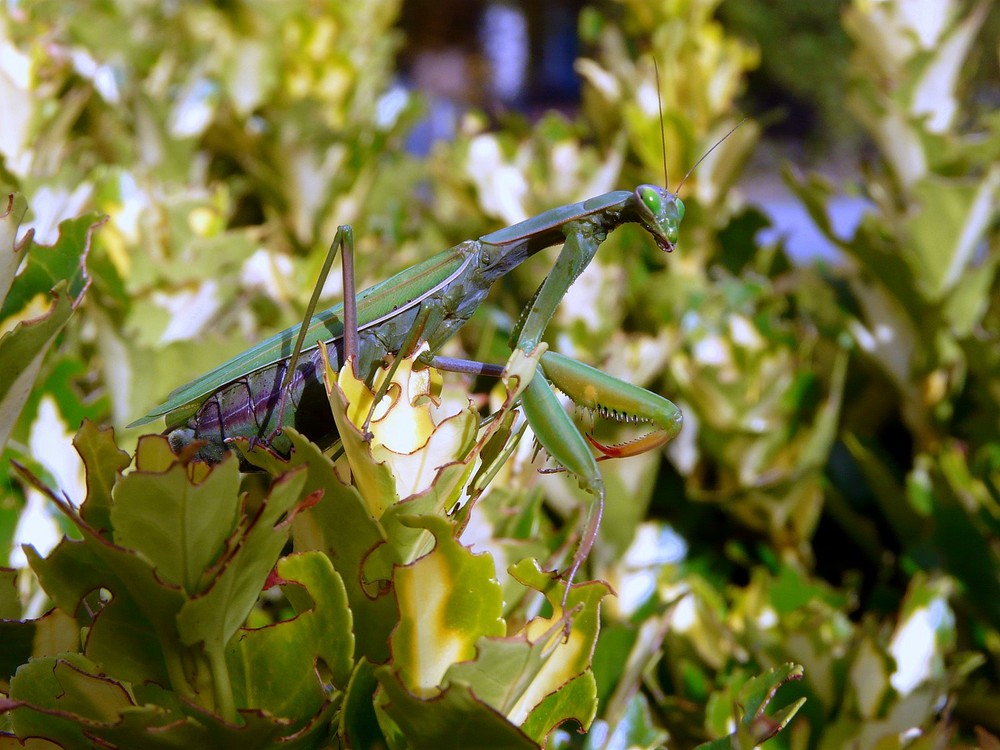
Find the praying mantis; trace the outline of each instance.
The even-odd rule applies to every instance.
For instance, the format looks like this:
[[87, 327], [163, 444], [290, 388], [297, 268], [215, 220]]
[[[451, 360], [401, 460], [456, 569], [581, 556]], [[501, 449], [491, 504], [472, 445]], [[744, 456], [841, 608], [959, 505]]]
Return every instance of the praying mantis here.
[[[353, 264], [353, 231], [347, 224], [338, 228], [302, 325], [286, 329], [173, 392], [166, 402], [129, 426], [137, 426], [165, 416], [170, 442], [176, 451], [196, 441], [205, 442], [197, 456], [212, 463], [221, 460], [233, 438], [245, 438], [286, 455], [292, 445], [281, 429], [291, 426], [324, 448], [332, 446], [338, 438], [323, 381], [323, 342], [333, 370], [350, 361], [358, 377], [371, 384], [386, 355], [403, 355], [425, 341], [429, 348], [422, 361], [443, 370], [501, 376], [504, 366], [438, 356], [439, 349], [476, 311], [495, 282], [541, 250], [563, 243], [554, 265], [532, 297], [511, 337], [512, 349], [531, 355], [540, 344], [545, 330], [571, 284], [589, 264], [610, 232], [624, 223], [638, 223], [666, 253], [677, 245], [685, 208], [677, 193], [647, 183], [630, 191], [617, 191], [547, 211], [514, 225], [457, 245], [355, 295]], [[603, 459], [631, 456], [657, 448], [676, 436], [683, 425], [681, 412], [670, 400], [556, 353], [545, 351], [538, 360], [539, 369], [521, 394], [522, 410], [539, 444], [596, 499], [566, 576], [570, 582], [595, 542], [604, 506], [604, 485], [597, 463]], [[580, 433], [555, 394], [556, 388], [579, 406], [615, 420], [648, 424], [651, 432], [627, 443], [605, 445]], [[314, 315], [320, 290], [338, 249], [343, 254], [344, 302]]]

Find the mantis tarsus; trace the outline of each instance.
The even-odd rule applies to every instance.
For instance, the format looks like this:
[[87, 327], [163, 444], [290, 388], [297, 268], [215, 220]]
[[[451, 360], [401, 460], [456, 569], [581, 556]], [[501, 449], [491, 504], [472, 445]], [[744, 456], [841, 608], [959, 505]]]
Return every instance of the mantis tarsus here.
[[[473, 315], [494, 282], [543, 248], [563, 243], [557, 260], [528, 305], [512, 338], [512, 345], [526, 353], [534, 351], [565, 292], [592, 259], [610, 231], [627, 222], [639, 223], [667, 253], [676, 245], [685, 207], [677, 195], [657, 186], [644, 184], [631, 191], [616, 191], [578, 203], [551, 209], [523, 222], [462, 243], [355, 295], [353, 289], [353, 233], [349, 226], [339, 227], [323, 271], [327, 272], [338, 248], [343, 250], [345, 302], [314, 315], [319, 284], [303, 324], [281, 332], [172, 393], [169, 400], [133, 424], [139, 425], [165, 416], [171, 444], [177, 449], [196, 441], [206, 442], [198, 456], [209, 461], [220, 461], [230, 440], [243, 437], [286, 454], [291, 444], [280, 431], [291, 426], [325, 448], [338, 440], [322, 378], [324, 363], [318, 343], [325, 342], [334, 369], [351, 359], [358, 375], [370, 384], [386, 354], [396, 354], [413, 339], [413, 325], [421, 325], [420, 339], [429, 345], [427, 364], [444, 369], [498, 375], [504, 370], [501, 366], [437, 357], [438, 349]], [[680, 431], [681, 411], [669, 400], [554, 352], [545, 352], [539, 360], [543, 377], [534, 377], [521, 396], [524, 413], [540, 445], [596, 499], [567, 575], [570, 582], [595, 542], [604, 502], [604, 488], [597, 460], [634, 455], [664, 444]], [[637, 440], [609, 447], [580, 434], [554, 393], [553, 384], [577, 404], [610, 418], [650, 424], [652, 432]]]

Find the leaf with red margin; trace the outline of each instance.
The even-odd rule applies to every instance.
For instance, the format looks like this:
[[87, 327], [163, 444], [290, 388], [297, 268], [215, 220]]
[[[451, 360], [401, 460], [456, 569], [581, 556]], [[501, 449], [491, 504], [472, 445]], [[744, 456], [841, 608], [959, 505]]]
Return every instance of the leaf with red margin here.
[[[48, 349], [82, 299], [90, 283], [85, 264], [92, 232], [101, 222], [92, 214], [61, 222], [58, 242], [51, 247], [40, 247], [30, 256], [21, 273], [12, 277], [20, 261], [17, 255], [30, 247], [30, 235], [19, 244], [15, 241], [17, 230], [27, 206], [12, 194], [8, 198], [6, 210], [0, 217], [0, 287], [6, 294], [0, 301], [0, 324], [7, 328], [12, 317], [24, 317], [0, 338], [0, 450], [4, 447], [30, 394]], [[29, 313], [29, 303], [42, 296], [50, 300], [47, 308], [40, 316]]]
[[[332, 698], [332, 691], [345, 691], [353, 669], [354, 640], [351, 615], [343, 582], [324, 553], [312, 551], [283, 558], [277, 564], [277, 573], [284, 580], [283, 588], [296, 613], [294, 617], [257, 629], [244, 629], [231, 643], [227, 655], [237, 705], [250, 706], [266, 710], [275, 716], [292, 718], [311, 716]], [[329, 685], [319, 678], [320, 665], [329, 675]]]

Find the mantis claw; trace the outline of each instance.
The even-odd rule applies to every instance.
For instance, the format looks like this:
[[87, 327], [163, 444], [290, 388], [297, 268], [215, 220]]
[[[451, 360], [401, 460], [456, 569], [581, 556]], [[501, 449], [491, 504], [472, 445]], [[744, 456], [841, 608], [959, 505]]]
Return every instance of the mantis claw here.
[[[616, 379], [598, 370], [553, 352], [543, 352], [538, 363], [540, 372], [526, 374], [533, 376], [521, 395], [524, 413], [538, 441], [564, 469], [577, 477], [581, 487], [595, 497], [578, 546], [565, 575], [567, 587], [562, 601], [565, 606], [572, 581], [595, 544], [603, 511], [605, 496], [603, 480], [597, 466], [597, 460], [635, 455], [663, 445], [677, 434], [681, 426], [681, 412], [672, 402], [644, 389]], [[654, 430], [639, 439], [616, 445], [604, 445], [588, 434], [585, 441], [556, 396], [553, 385], [566, 394], [574, 403], [607, 417], [629, 422], [642, 421], [652, 423]], [[588, 446], [588, 442], [602, 454], [596, 459]]]
[[[601, 455], [594, 457], [597, 462], [613, 459], [631, 457], [656, 449], [666, 444], [673, 436], [665, 430], [655, 430], [638, 438], [620, 443], [606, 445], [602, 443], [589, 433], [583, 433], [586, 439]], [[557, 467], [543, 467], [536, 470], [541, 474], [554, 474], [568, 471], [565, 467], [559, 466]]]
[[600, 454], [596, 461], [634, 456], [660, 447], [677, 435], [682, 425], [682, 413], [672, 402], [647, 390], [616, 379], [601, 371], [553, 352], [547, 352], [542, 358], [541, 365], [546, 377], [577, 405], [612, 420], [629, 423], [640, 422], [648, 423], [654, 428], [644, 436], [620, 443], [608, 445], [601, 442], [588, 433], [585, 438]]
[[602, 454], [595, 459], [598, 461], [635, 456], [658, 448], [666, 444], [673, 436], [669, 431], [660, 429], [652, 431], [645, 435], [635, 439], [615, 444], [607, 445], [600, 442], [589, 433], [584, 434], [587, 441]]

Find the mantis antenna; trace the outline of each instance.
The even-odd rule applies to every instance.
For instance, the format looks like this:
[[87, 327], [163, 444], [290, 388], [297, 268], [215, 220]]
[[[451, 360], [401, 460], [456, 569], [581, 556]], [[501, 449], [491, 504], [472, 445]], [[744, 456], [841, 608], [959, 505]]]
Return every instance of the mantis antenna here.
[[661, 148], [663, 164], [664, 178], [664, 189], [669, 190], [669, 181], [667, 171], [667, 162], [664, 131], [665, 127], [662, 102], [660, 79], [658, 71], [658, 65], [655, 56], [653, 57], [654, 73], [657, 90], [657, 96], [660, 126], [661, 136]]
[[681, 188], [687, 179], [696, 168], [719, 146], [726, 140], [740, 127], [744, 124], [749, 117], [745, 116], [729, 131], [712, 146], [706, 153], [702, 155], [688, 171], [679, 184], [676, 193], [679, 194]]

